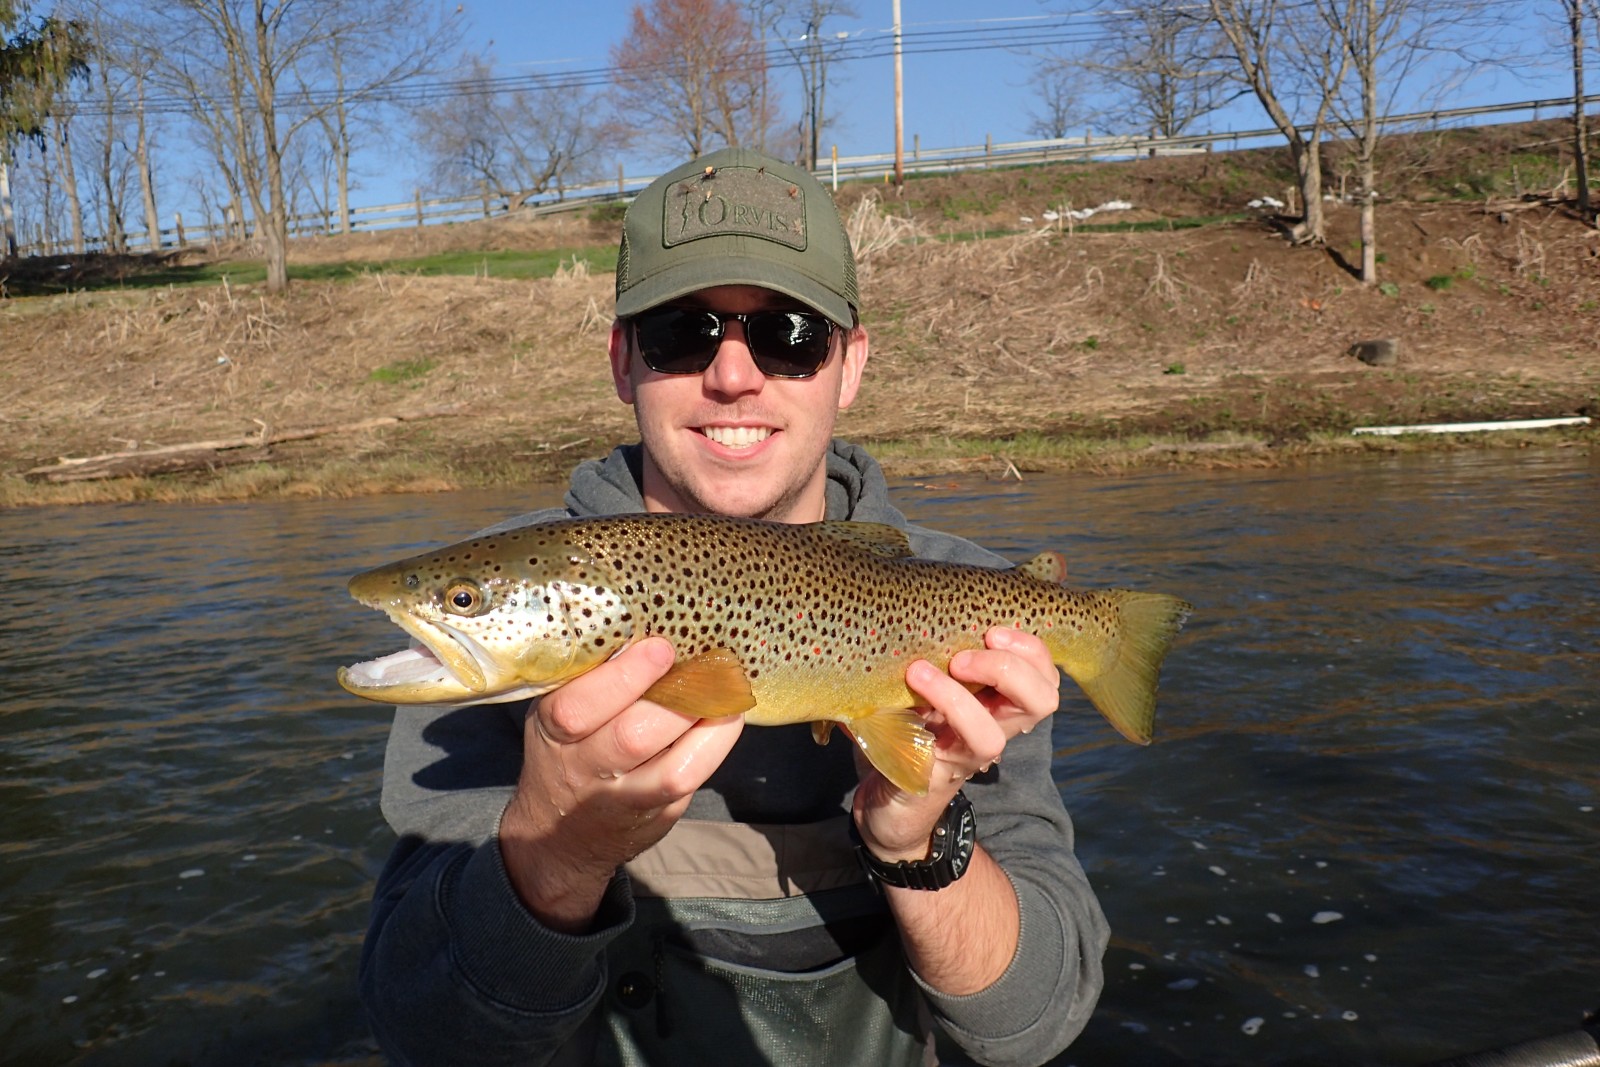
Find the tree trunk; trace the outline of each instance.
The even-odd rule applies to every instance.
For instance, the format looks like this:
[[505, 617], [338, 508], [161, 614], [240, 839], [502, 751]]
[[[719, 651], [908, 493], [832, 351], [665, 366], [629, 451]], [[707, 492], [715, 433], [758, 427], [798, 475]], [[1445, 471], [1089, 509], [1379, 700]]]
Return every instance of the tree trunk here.
[[1362, 252], [1361, 282], [1369, 286], [1377, 284], [1376, 239], [1376, 157], [1378, 148], [1377, 49], [1378, 12], [1376, 0], [1364, 0], [1363, 10], [1364, 26], [1364, 53], [1357, 64], [1362, 88], [1362, 129], [1360, 159], [1362, 183], [1362, 198], [1360, 223]]
[[254, 24], [257, 67], [256, 94], [262, 128], [263, 148], [267, 170], [267, 193], [270, 203], [265, 228], [268, 291], [276, 294], [288, 288], [287, 262], [288, 226], [282, 160], [282, 147], [278, 135], [275, 107], [276, 72], [274, 68], [272, 31], [265, 16], [265, 0], [255, 0], [255, 17]]
[[1372, 195], [1368, 193], [1363, 199], [1360, 217], [1360, 232], [1362, 249], [1361, 280], [1365, 285], [1374, 285], [1377, 281], [1376, 258], [1376, 206]]
[[1582, 0], [1568, 0], [1572, 39], [1572, 58], [1574, 89], [1574, 139], [1578, 209], [1580, 216], [1586, 220], [1593, 220], [1588, 177], [1587, 158], [1588, 139], [1585, 109], [1585, 86]]
[[59, 116], [51, 124], [52, 138], [57, 151], [57, 159], [62, 186], [67, 196], [70, 223], [72, 230], [72, 244], [75, 254], [82, 255], [85, 251], [83, 212], [71, 151], [71, 144], [65, 118]]
[[349, 170], [351, 150], [347, 118], [342, 100], [338, 109], [338, 142], [336, 149], [338, 195], [338, 205], [341, 233], [348, 234], [352, 232], [351, 219]]
[[137, 115], [136, 162], [141, 185], [149, 252], [159, 252], [162, 246], [161, 232], [149, 157], [144, 108], [141, 101]]
[[1321, 143], [1313, 136], [1310, 140], [1298, 135], [1291, 142], [1291, 154], [1296, 167], [1298, 189], [1302, 202], [1302, 219], [1289, 231], [1293, 244], [1321, 244], [1325, 242], [1325, 223], [1323, 209], [1320, 153]]
[[[126, 239], [123, 230], [123, 211], [122, 196], [114, 173], [114, 149], [118, 139], [116, 127], [116, 107], [108, 107], [106, 111], [97, 179], [104, 198], [104, 232], [102, 237], [103, 249], [118, 255], [126, 251]], [[99, 64], [101, 87], [105, 100], [116, 101], [116, 94], [111, 82], [110, 64]]]
[[15, 229], [10, 187], [9, 166], [3, 154], [0, 154], [0, 260], [17, 258], [18, 244]]

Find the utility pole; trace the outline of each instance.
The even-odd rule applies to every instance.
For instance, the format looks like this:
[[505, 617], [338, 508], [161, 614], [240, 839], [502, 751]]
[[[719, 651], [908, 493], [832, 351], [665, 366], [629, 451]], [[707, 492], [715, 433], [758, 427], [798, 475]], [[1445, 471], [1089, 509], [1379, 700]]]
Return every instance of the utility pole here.
[[901, 12], [900, 0], [892, 0], [894, 71], [895, 149], [894, 180], [897, 190], [903, 187], [904, 181], [903, 154], [903, 82], [902, 59]]
[[820, 20], [814, 18], [808, 24], [806, 34], [809, 90], [808, 111], [809, 142], [807, 146], [808, 168], [814, 171], [819, 164], [819, 135], [820, 90], [821, 45], [819, 36]]

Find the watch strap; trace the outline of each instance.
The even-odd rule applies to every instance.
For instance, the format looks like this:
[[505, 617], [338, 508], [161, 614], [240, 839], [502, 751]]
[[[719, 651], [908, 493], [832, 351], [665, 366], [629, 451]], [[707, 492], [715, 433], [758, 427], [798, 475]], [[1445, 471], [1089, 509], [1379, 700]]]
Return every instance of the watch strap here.
[[928, 859], [918, 861], [903, 860], [891, 863], [880, 859], [866, 846], [852, 818], [849, 827], [861, 864], [871, 878], [881, 884], [899, 888], [935, 891], [950, 885], [964, 874], [969, 865], [975, 845], [976, 821], [970, 800], [959, 790], [951, 800], [930, 838]]

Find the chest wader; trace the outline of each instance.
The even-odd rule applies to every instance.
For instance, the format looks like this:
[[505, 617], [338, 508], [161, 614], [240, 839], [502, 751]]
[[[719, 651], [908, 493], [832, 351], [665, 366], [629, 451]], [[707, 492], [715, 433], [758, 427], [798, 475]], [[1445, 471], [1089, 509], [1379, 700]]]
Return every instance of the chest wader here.
[[850, 844], [843, 817], [801, 826], [764, 826], [686, 821], [627, 868], [635, 890], [636, 920], [607, 950], [607, 988], [583, 1032], [558, 1062], [603, 1065], [737, 1065], [799, 1067], [859, 1064], [920, 1066], [930, 1061], [929, 1021], [919, 988], [910, 975], [892, 918], [879, 892], [865, 880]]

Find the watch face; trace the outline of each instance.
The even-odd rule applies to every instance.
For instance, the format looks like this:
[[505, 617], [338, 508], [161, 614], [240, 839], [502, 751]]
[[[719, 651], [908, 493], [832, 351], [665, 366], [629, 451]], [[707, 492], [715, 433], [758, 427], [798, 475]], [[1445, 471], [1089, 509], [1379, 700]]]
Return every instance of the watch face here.
[[952, 846], [950, 857], [952, 880], [960, 878], [969, 863], [975, 847], [975, 816], [971, 807], [967, 806], [961, 812], [955, 831], [955, 839]]

